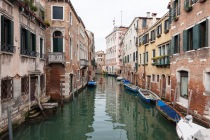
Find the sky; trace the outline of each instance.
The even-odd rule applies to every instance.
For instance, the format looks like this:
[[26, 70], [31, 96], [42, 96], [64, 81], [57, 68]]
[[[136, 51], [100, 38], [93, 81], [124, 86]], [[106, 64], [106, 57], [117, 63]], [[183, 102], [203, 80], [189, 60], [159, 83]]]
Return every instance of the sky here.
[[113, 21], [115, 18], [115, 26], [121, 26], [121, 18], [122, 20], [122, 26], [124, 26], [129, 27], [131, 23], [135, 17], [146, 17], [146, 12], [155, 13], [157, 13], [157, 17], [161, 17], [168, 11], [167, 6], [170, 0], [71, 0], [71, 2], [78, 15], [82, 19], [84, 24], [85, 24], [86, 29], [94, 33], [95, 41], [95, 45], [96, 51], [102, 50], [105, 51], [106, 49], [106, 41], [105, 37], [110, 34], [113, 30], [114, 28]]

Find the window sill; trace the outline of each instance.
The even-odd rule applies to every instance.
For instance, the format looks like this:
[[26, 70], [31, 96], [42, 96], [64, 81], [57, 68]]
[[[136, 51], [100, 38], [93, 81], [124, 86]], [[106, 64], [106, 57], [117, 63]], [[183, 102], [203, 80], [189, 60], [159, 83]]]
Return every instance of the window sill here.
[[184, 53], [187, 53], [194, 52], [196, 50], [189, 50]]
[[180, 53], [176, 53], [174, 54], [172, 55], [174, 56], [179, 56]]
[[10, 52], [1, 51], [1, 53], [0, 54], [11, 55], [15, 54]]
[[40, 58], [40, 61], [45, 61], [47, 59], [43, 58]]
[[157, 38], [161, 37], [161, 34], [159, 34], [158, 33]]
[[145, 43], [144, 46], [150, 45], [149, 44], [149, 43]]
[[169, 29], [168, 29], [163, 32], [166, 34], [169, 32]]
[[20, 54], [20, 57], [27, 58], [37, 59], [36, 58], [36, 57], [25, 55]]
[[151, 42], [150, 40], [150, 43], [154, 43], [155, 41], [156, 40], [152, 40]]

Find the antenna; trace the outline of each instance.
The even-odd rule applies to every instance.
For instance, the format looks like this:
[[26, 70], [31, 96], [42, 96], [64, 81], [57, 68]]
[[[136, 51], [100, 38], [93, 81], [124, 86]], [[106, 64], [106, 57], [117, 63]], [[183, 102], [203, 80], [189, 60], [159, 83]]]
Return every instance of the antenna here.
[[121, 27], [122, 25], [122, 12], [124, 11], [121, 11]]
[[115, 19], [114, 17], [113, 24], [115, 28]]

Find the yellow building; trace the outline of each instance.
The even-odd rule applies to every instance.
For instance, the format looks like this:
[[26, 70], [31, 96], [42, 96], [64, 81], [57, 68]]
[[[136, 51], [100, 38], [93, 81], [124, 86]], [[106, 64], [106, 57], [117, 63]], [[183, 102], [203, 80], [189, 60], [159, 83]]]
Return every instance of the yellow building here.
[[167, 12], [165, 15], [152, 26], [142, 34], [139, 36], [139, 40], [138, 55], [139, 56], [138, 63], [138, 72], [139, 76], [138, 80], [138, 84], [141, 88], [145, 88], [151, 90], [160, 96], [164, 98], [170, 98], [170, 63], [169, 58], [170, 46], [169, 48], [171, 38], [170, 33], [170, 24], [169, 15]]

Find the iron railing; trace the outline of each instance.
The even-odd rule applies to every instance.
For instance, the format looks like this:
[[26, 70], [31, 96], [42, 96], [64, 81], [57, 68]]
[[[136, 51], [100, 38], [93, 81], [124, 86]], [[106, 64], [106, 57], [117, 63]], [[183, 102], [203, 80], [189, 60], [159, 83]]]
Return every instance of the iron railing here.
[[39, 53], [38, 52], [25, 49], [22, 49], [21, 51], [21, 55], [24, 55], [33, 57], [37, 57]]
[[2, 52], [13, 53], [15, 52], [15, 46], [8, 44], [6, 44], [2, 43], [4, 44], [0, 43], [1, 47], [1, 50]]
[[154, 64], [157, 66], [166, 66], [170, 65], [170, 61], [169, 56], [165, 56], [162, 58], [160, 58], [154, 61]]

